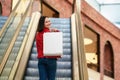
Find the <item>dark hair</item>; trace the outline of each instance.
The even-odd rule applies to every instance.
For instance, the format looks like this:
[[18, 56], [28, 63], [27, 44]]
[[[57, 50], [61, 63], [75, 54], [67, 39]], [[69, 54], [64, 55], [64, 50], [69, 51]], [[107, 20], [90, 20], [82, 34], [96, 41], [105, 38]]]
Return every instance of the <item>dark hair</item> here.
[[37, 31], [40, 32], [44, 29], [44, 24], [46, 16], [41, 16], [39, 20], [38, 27]]

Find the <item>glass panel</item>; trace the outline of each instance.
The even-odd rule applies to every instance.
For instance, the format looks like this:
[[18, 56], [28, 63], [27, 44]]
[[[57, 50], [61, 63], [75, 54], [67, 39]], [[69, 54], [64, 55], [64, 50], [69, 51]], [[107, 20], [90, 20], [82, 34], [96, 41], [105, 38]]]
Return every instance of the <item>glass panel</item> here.
[[98, 59], [99, 55], [98, 57], [98, 37], [97, 33], [96, 33], [87, 27], [84, 27], [84, 40], [85, 50], [87, 62], [87, 66], [92, 69], [96, 71], [98, 71], [99, 62]]

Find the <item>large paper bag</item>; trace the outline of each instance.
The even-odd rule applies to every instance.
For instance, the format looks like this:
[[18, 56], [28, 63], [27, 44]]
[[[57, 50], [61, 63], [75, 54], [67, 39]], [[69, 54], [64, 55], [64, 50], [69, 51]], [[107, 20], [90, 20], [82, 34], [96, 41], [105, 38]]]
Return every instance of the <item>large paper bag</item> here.
[[43, 52], [44, 56], [62, 56], [63, 54], [63, 38], [62, 34], [63, 36], [62, 32], [47, 32], [43, 34]]

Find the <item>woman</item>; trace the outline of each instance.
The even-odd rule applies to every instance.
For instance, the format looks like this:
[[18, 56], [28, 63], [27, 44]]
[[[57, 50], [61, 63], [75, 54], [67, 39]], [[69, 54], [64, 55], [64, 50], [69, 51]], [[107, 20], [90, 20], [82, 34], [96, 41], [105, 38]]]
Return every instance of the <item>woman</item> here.
[[43, 53], [43, 34], [46, 32], [52, 32], [50, 31], [54, 32], [58, 32], [58, 30], [53, 28], [53, 29], [50, 30], [51, 23], [48, 17], [42, 16], [41, 17], [39, 21], [38, 28], [36, 35], [36, 45], [38, 54], [37, 59], [38, 57], [38, 63], [39, 75], [40, 79], [38, 80], [55, 80], [56, 71], [57, 65], [56, 61], [59, 56], [44, 56]]

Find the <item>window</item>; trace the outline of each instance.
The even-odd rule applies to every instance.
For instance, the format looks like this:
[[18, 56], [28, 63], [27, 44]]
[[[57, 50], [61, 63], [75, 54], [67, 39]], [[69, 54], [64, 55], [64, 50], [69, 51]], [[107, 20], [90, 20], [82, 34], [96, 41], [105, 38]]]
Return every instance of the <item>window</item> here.
[[96, 71], [99, 71], [99, 35], [88, 27], [86, 25], [84, 28], [84, 40], [85, 50], [86, 56], [87, 66], [92, 69]]

